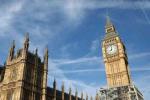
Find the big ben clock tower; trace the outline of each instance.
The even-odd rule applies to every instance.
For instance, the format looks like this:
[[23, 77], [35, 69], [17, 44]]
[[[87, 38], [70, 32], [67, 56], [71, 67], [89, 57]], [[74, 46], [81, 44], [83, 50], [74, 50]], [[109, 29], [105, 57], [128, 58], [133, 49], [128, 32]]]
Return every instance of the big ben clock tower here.
[[131, 84], [130, 74], [129, 69], [128, 62], [128, 58], [126, 53], [126, 49], [122, 41], [121, 40], [121, 39], [117, 33], [115, 27], [110, 20], [110, 19], [111, 18], [107, 17], [106, 25], [105, 27], [105, 31], [106, 33], [104, 38], [102, 42], [102, 47], [103, 57], [105, 65], [106, 74], [108, 87], [110, 88], [123, 86], [127, 86]]

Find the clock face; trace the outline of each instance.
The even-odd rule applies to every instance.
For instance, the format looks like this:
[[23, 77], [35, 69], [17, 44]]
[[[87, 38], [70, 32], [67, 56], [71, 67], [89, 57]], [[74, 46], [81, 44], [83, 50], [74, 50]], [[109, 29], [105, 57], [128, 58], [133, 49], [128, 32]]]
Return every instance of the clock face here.
[[115, 54], [117, 51], [117, 46], [115, 45], [109, 45], [106, 49], [107, 53], [110, 54]]

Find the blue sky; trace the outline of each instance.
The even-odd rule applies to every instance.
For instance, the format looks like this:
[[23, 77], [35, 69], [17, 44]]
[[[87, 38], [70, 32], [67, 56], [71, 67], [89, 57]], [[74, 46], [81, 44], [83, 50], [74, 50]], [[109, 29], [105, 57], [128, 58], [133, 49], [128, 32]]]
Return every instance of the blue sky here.
[[52, 86], [52, 82], [55, 76], [57, 81], [58, 89], [60, 89], [63, 80], [66, 86], [66, 91], [68, 91], [68, 87], [72, 87], [74, 92], [77, 88], [80, 94], [82, 90], [85, 94], [94, 95], [96, 91], [101, 87], [106, 86], [104, 66], [102, 58], [101, 46], [101, 42], [105, 34], [104, 30], [105, 22], [106, 15], [109, 15], [124, 43], [127, 49], [132, 78], [135, 84], [141, 91], [144, 94], [145, 100], [148, 100], [150, 92], [150, 61], [150, 45], [149, 47], [150, 39], [150, 1], [148, 0], [41, 0], [10, 0], [9, 2], [5, 0], [0, 0], [0, 64], [3, 64], [6, 59], [9, 50], [10, 44], [13, 39], [16, 40], [17, 48], [21, 48], [23, 41], [24, 37], [24, 33], [29, 32], [30, 34], [30, 50], [32, 51], [38, 48], [40, 57], [43, 57], [43, 54], [45, 46], [48, 45], [50, 54], [49, 63], [49, 73], [48, 82], [49, 86]]

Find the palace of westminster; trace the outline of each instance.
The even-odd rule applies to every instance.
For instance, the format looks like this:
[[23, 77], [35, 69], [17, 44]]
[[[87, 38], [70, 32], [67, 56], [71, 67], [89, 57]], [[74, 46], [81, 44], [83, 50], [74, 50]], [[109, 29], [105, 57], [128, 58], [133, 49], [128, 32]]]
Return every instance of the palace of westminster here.
[[102, 41], [102, 50], [105, 67], [107, 82], [107, 88], [100, 88], [95, 97], [95, 98], [90, 97], [89, 99], [87, 94], [84, 99], [83, 92], [79, 97], [77, 90], [73, 96], [72, 92], [71, 87], [68, 92], [65, 92], [64, 85], [62, 85], [62, 89], [57, 91], [56, 80], [54, 80], [53, 85], [53, 87], [51, 87], [47, 86], [48, 72], [48, 48], [45, 49], [44, 55], [44, 59], [43, 62], [39, 56], [38, 57], [37, 48], [34, 54], [28, 50], [29, 48], [29, 36], [30, 35], [26, 34], [24, 41], [23, 47], [21, 49], [17, 50], [17, 53], [15, 53], [15, 45], [14, 40], [10, 48], [6, 62], [3, 66], [0, 66], [0, 100], [144, 100], [143, 95], [133, 83], [131, 79], [129, 67], [128, 63], [128, 59], [125, 46], [122, 41], [120, 37], [116, 31], [115, 27], [110, 20], [109, 16], [106, 21], [105, 31], [106, 33], [104, 38]]

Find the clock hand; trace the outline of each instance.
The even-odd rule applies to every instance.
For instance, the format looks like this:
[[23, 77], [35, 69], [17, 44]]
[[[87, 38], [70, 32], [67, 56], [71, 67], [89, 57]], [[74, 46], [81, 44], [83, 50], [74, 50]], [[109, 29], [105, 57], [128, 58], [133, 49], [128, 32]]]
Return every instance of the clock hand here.
[[112, 48], [111, 46], [111, 50], [112, 52]]

